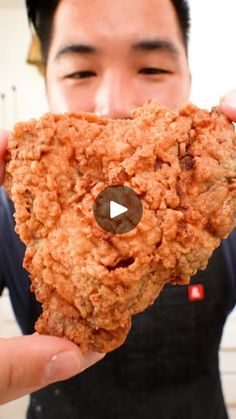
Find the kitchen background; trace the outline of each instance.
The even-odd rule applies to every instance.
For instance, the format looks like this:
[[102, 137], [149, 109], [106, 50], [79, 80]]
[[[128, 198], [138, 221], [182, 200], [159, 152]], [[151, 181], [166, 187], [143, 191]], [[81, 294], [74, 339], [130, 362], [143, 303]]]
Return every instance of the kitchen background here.
[[[191, 9], [192, 21], [189, 56], [190, 64], [193, 80], [191, 95], [191, 100], [198, 105], [207, 108], [218, 103], [220, 97], [226, 92], [236, 87], [236, 55], [235, 51], [236, 29], [235, 21], [236, 9], [236, 0], [217, 1], [213, 0], [189, 0]], [[25, 120], [38, 116], [47, 111], [47, 107], [43, 79], [35, 66], [27, 64], [31, 42], [31, 32], [28, 24], [23, 0], [0, 0], [0, 127], [10, 129], [16, 121]], [[220, 354], [220, 361], [224, 392], [229, 413], [231, 419], [236, 419], [236, 310], [234, 310], [228, 320], [224, 333]], [[15, 322], [6, 290], [3, 295], [0, 301], [0, 337], [8, 337], [20, 334], [19, 328]], [[24, 419], [27, 402], [27, 396], [0, 407], [0, 419]]]

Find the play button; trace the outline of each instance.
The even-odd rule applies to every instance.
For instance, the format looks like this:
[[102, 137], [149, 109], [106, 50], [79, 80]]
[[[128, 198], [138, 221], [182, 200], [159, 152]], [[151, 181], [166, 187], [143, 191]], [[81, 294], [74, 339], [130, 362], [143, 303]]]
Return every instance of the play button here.
[[93, 209], [94, 215], [95, 218], [100, 227], [109, 232], [115, 234], [123, 234], [128, 232], [135, 228], [141, 219], [143, 210], [142, 204], [140, 199], [132, 189], [126, 186], [113, 185], [106, 188], [101, 192], [100, 192], [95, 201]]
[[128, 208], [125, 207], [113, 201], [111, 201], [110, 204], [110, 217], [111, 219], [116, 217], [128, 211]]

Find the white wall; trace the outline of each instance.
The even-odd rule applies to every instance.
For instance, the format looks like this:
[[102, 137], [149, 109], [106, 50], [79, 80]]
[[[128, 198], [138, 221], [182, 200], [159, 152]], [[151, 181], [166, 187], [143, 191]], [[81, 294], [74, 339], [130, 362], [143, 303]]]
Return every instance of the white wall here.
[[191, 9], [192, 25], [190, 47], [190, 63], [193, 79], [191, 98], [197, 105], [204, 107], [208, 107], [218, 103], [219, 97], [235, 87], [236, 90], [236, 0], [189, 0]]
[[[26, 64], [26, 59], [30, 42], [30, 33], [24, 5], [24, 0], [0, 0], [0, 94], [6, 94], [6, 102], [4, 107], [0, 97], [0, 124], [1, 128], [11, 128], [13, 124], [16, 120], [23, 120], [38, 116], [47, 110], [47, 108], [44, 91], [44, 84], [42, 79], [35, 68]], [[12, 87], [14, 84], [17, 88], [17, 104], [14, 105], [13, 100]]]

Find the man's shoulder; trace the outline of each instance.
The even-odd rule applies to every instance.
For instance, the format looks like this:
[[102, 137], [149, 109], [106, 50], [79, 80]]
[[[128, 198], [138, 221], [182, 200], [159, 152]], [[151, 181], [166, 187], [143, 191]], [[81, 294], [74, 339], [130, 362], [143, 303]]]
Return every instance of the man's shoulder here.
[[7, 195], [5, 189], [2, 187], [0, 187], [0, 222], [1, 230], [2, 232], [2, 228], [6, 229], [7, 225], [13, 227], [14, 223], [13, 212], [14, 214], [14, 207], [12, 202]]
[[233, 286], [234, 293], [235, 297], [235, 302], [236, 300], [236, 227], [231, 233], [227, 239], [222, 241], [222, 248], [226, 263], [229, 276], [230, 279]]
[[8, 196], [4, 188], [5, 187], [0, 187], [0, 208], [6, 210], [12, 210], [13, 206], [12, 202]]
[[[1, 231], [0, 238], [0, 252], [6, 257], [4, 258], [8, 260], [7, 256], [8, 252], [16, 257], [20, 257], [24, 254], [25, 248], [24, 244], [21, 241], [15, 231], [15, 224], [14, 213], [15, 211], [13, 203], [8, 196], [4, 188], [0, 186], [0, 233]], [[3, 264], [6, 265], [6, 262]]]
[[235, 228], [228, 237], [228, 238], [222, 241], [222, 244], [223, 250], [225, 254], [230, 256], [236, 263], [236, 228]]
[[0, 206], [1, 208], [5, 206], [8, 202], [8, 198], [6, 193], [4, 187], [0, 187]]

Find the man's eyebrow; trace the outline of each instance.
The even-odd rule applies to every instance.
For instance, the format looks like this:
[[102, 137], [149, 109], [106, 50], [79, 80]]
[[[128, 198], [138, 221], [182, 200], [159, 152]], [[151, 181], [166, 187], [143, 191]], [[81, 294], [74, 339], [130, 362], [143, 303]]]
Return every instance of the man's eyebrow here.
[[60, 49], [58, 51], [55, 56], [55, 60], [59, 59], [61, 56], [71, 54], [94, 54], [98, 52], [98, 49], [91, 45], [85, 44], [70, 44], [66, 45]]
[[166, 51], [170, 53], [177, 58], [178, 58], [179, 54], [179, 51], [175, 44], [168, 40], [158, 39], [145, 39], [133, 44], [132, 45], [132, 49], [136, 50], [147, 51], [152, 51], [159, 50]]
[[[176, 58], [179, 56], [179, 52], [176, 46], [171, 41], [160, 39], [145, 39], [131, 45], [132, 50], [149, 51], [160, 50], [168, 52]], [[65, 55], [74, 54], [94, 54], [98, 52], [97, 48], [93, 46], [88, 44], [77, 43], [75, 44], [70, 44], [66, 45], [59, 49], [55, 56], [55, 60], [57, 60], [61, 57]]]

